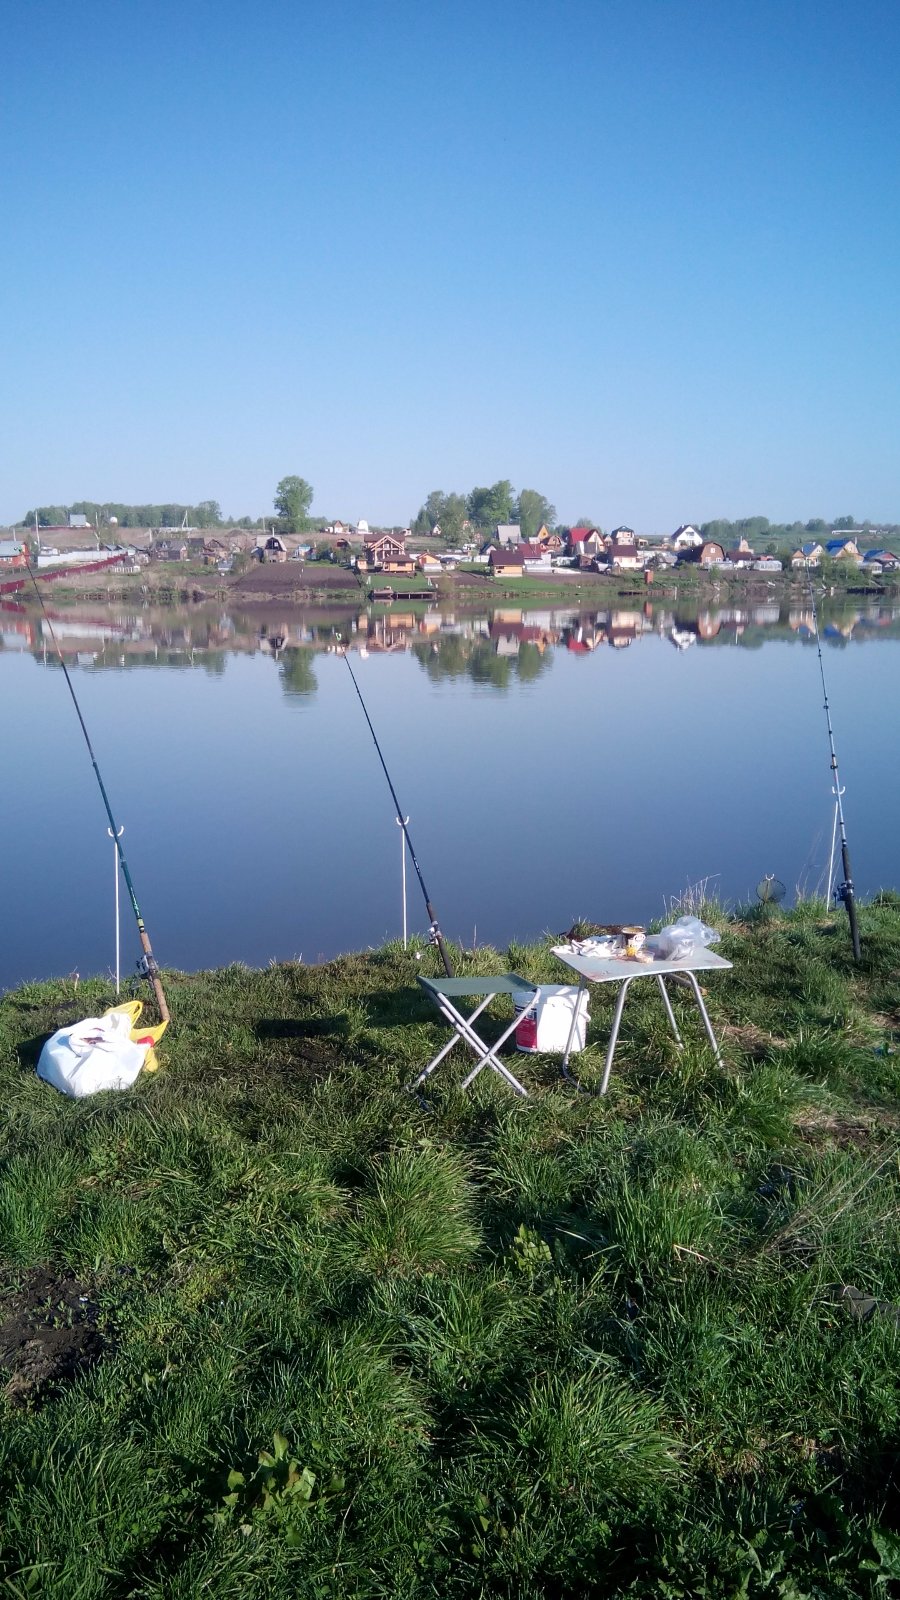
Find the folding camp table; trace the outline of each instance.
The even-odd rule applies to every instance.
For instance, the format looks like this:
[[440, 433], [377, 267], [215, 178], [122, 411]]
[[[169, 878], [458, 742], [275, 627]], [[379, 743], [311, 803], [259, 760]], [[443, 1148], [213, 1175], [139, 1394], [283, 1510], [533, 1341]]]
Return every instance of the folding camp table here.
[[[500, 976], [475, 978], [433, 978], [419, 976], [418, 981], [454, 1031], [453, 1036], [440, 1050], [419, 1075], [412, 1086], [418, 1088], [426, 1081], [457, 1043], [462, 1042], [477, 1058], [474, 1066], [463, 1081], [462, 1088], [468, 1088], [484, 1067], [489, 1066], [520, 1096], [527, 1096], [527, 1091], [505, 1064], [500, 1060], [497, 1053], [513, 1032], [520, 1019], [518, 1012], [494, 1045], [488, 1045], [475, 1030], [474, 1023], [496, 995], [507, 994], [521, 1001], [525, 1009], [537, 1002], [541, 993], [540, 987], [511, 972]], [[484, 997], [468, 1016], [462, 1013], [455, 1002], [480, 996]]]
[[[639, 963], [632, 959], [581, 954], [566, 946], [553, 947], [553, 953], [567, 966], [579, 974], [581, 990], [591, 983], [605, 983], [616, 982], [620, 983], [599, 1093], [605, 1094], [608, 1086], [627, 992], [633, 982], [644, 978], [657, 980], [668, 1020], [678, 1048], [682, 1048], [682, 1042], [664, 979], [666, 975], [680, 974], [691, 988], [717, 1063], [722, 1066], [722, 1058], [695, 972], [730, 969], [733, 964], [705, 947], [694, 951], [690, 957], [680, 961], [668, 960]], [[573, 1033], [571, 1029], [562, 1065], [563, 1076], [568, 1076], [568, 1065]]]

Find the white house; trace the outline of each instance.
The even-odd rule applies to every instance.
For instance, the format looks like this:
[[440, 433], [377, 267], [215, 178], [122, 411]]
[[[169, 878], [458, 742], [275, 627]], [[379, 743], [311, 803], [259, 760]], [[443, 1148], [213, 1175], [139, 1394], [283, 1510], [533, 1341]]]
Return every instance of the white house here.
[[680, 525], [672, 537], [671, 542], [672, 548], [680, 551], [697, 548], [703, 544], [703, 538], [699, 531], [692, 525]]

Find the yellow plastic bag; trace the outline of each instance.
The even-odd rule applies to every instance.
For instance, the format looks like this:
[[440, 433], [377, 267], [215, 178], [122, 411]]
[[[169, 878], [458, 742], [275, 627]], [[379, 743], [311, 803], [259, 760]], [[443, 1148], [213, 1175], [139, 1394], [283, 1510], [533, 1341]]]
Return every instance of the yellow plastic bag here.
[[134, 1000], [108, 1009], [104, 1016], [122, 1013], [130, 1015], [131, 1021], [130, 1038], [135, 1044], [150, 1044], [142, 1070], [148, 1072], [154, 1072], [159, 1068], [159, 1062], [154, 1048], [169, 1025], [166, 1021], [152, 1027], [141, 1027], [137, 1024], [144, 1006], [142, 1001]]

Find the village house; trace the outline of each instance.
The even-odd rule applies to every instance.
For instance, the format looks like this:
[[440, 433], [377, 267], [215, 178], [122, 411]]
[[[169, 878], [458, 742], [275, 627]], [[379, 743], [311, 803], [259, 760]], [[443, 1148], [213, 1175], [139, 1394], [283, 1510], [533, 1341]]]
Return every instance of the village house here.
[[[412, 570], [415, 564], [412, 557], [406, 556], [405, 539], [390, 533], [382, 533], [367, 531], [364, 537], [364, 555], [370, 569], [377, 568], [387, 571], [399, 571]], [[397, 562], [405, 563], [398, 567]]]
[[188, 546], [185, 539], [181, 537], [155, 539], [150, 548], [150, 556], [153, 561], [174, 561], [185, 562], [188, 558]]
[[439, 574], [443, 569], [443, 564], [440, 558], [431, 552], [421, 552], [415, 556], [415, 564], [420, 571], [428, 575]]
[[558, 555], [565, 549], [564, 538], [556, 531], [551, 532], [544, 523], [535, 536], [534, 542], [539, 544], [552, 555]]
[[202, 550], [202, 558], [205, 565], [216, 565], [220, 562], [227, 559], [230, 553], [226, 545], [220, 539], [212, 537], [204, 542]]
[[520, 546], [512, 547], [507, 546], [492, 551], [489, 560], [492, 576], [521, 576], [524, 572], [524, 557]]
[[829, 558], [860, 561], [861, 555], [858, 546], [852, 536], [843, 536], [833, 538], [827, 541], [825, 547], [825, 553]]
[[287, 545], [280, 535], [273, 533], [266, 537], [261, 537], [257, 545], [256, 555], [261, 562], [274, 563], [286, 562], [288, 555]]
[[823, 546], [814, 540], [803, 544], [791, 557], [791, 566], [795, 569], [810, 567], [818, 567], [824, 552]]
[[632, 547], [636, 547], [635, 531], [631, 528], [623, 525], [613, 529], [609, 537], [612, 545], [622, 545]]
[[5, 570], [9, 569], [24, 568], [28, 566], [28, 557], [26, 547], [20, 542], [16, 540], [2, 540], [0, 544], [0, 566]]
[[672, 549], [678, 551], [685, 551], [698, 548], [703, 544], [703, 537], [697, 528], [690, 524], [678, 526], [670, 541]]
[[628, 544], [624, 542], [614, 542], [609, 548], [607, 553], [610, 564], [614, 570], [638, 570], [644, 567], [644, 557], [634, 544]]
[[745, 537], [741, 537], [737, 546], [733, 549], [726, 552], [724, 565], [734, 568], [751, 568], [758, 559]]
[[895, 553], [885, 549], [872, 549], [865, 553], [862, 564], [864, 570], [873, 572], [894, 571], [900, 566], [900, 558]]
[[502, 546], [517, 546], [521, 541], [521, 526], [516, 524], [497, 525], [496, 536], [498, 543]]
[[578, 526], [570, 530], [568, 545], [569, 554], [578, 558], [585, 557], [589, 559], [600, 553], [611, 541], [611, 537], [603, 534], [596, 528]]
[[525, 572], [551, 572], [552, 564], [551, 552], [538, 542], [524, 542], [518, 547], [523, 557]]
[[698, 564], [706, 569], [722, 565], [725, 558], [724, 547], [717, 541], [709, 540], [702, 543], [699, 547], [695, 547], [682, 551], [679, 556], [679, 565]]

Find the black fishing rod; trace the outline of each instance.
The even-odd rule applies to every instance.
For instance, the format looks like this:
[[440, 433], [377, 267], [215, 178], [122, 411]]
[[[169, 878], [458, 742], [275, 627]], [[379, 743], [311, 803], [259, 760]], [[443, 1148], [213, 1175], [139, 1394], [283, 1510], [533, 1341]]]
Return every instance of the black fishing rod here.
[[843, 790], [839, 778], [838, 765], [821, 644], [816, 603], [808, 559], [806, 569], [809, 594], [813, 617], [815, 638], [823, 692], [830, 753], [830, 761], [839, 827], [843, 873], [843, 881], [834, 891], [835, 897], [843, 902], [847, 911], [850, 928], [854, 959], [859, 962], [861, 958], [860, 938], [842, 800]]
[[136, 921], [143, 954], [142, 960], [139, 964], [142, 974], [148, 978], [153, 988], [162, 1021], [170, 1021], [170, 1015], [159, 975], [159, 970], [139, 907], [131, 876], [120, 838], [121, 831], [117, 825], [71, 678], [59, 645], [34, 572], [29, 563], [27, 568], [58, 656], [87, 747], [109, 821], [121, 869], [127, 888]]
[[[348, 670], [371, 735], [395, 806], [397, 821], [403, 832], [406, 845], [421, 888], [430, 925], [430, 938], [437, 947], [447, 976], [452, 978], [453, 970], [435, 912], [415, 852], [401, 806], [367, 708], [348, 657], [347, 648], [344, 644], [340, 651]], [[337, 638], [340, 646], [341, 637], [338, 633]]]

